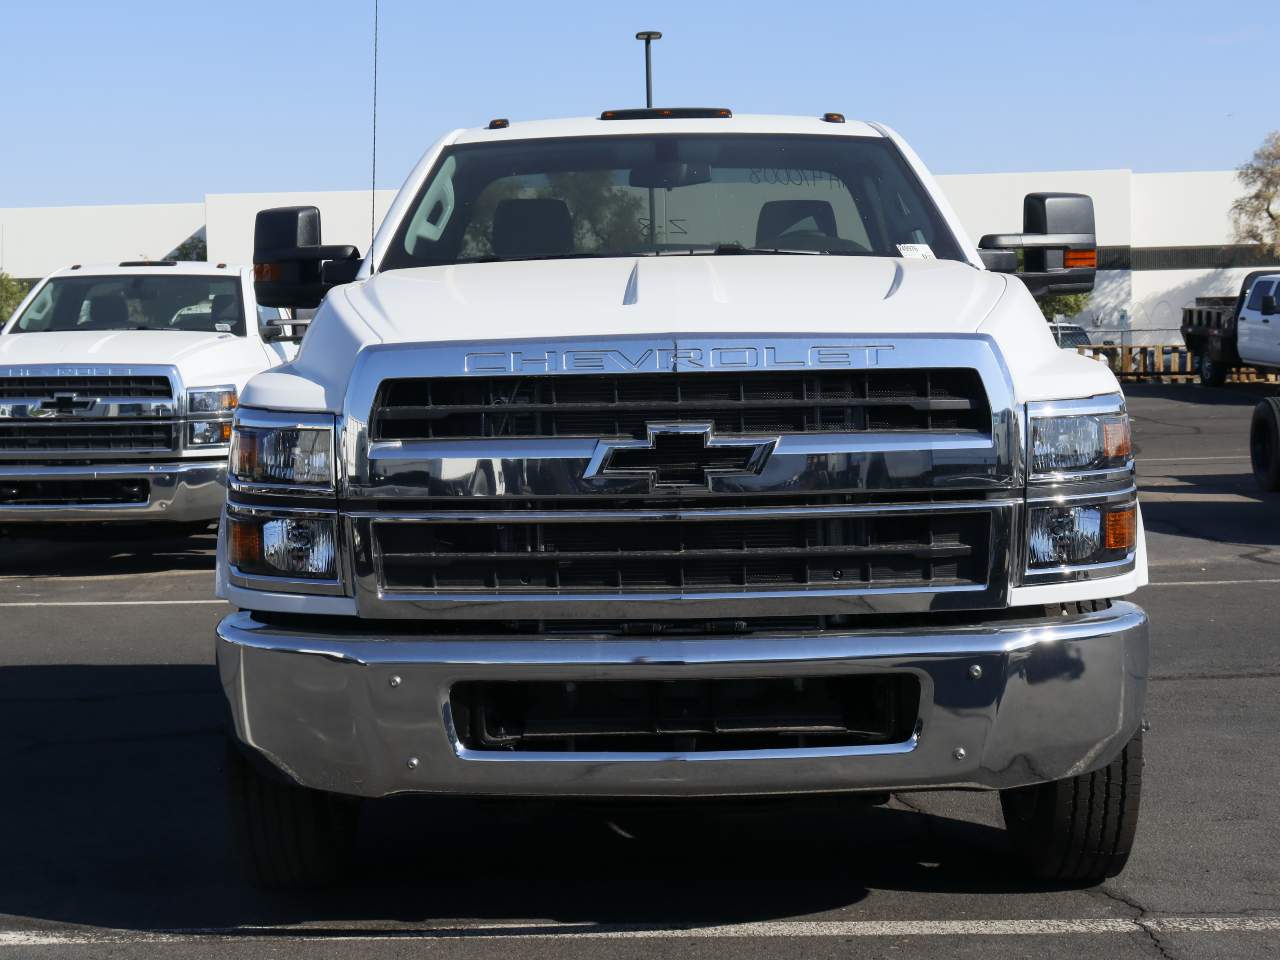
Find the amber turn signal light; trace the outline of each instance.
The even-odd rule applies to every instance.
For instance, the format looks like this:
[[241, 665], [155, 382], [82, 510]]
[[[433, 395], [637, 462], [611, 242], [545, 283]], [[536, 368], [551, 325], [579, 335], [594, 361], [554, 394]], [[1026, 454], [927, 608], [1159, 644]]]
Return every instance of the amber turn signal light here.
[[262, 559], [262, 537], [260, 524], [250, 520], [228, 518], [228, 530], [229, 562], [234, 566], [243, 568], [255, 565]]
[[1105, 458], [1109, 460], [1127, 460], [1131, 455], [1132, 451], [1130, 423], [1126, 415], [1116, 419], [1103, 422], [1103, 453]]
[[1107, 550], [1132, 552], [1136, 544], [1136, 507], [1132, 505], [1121, 509], [1110, 511], [1105, 515], [1104, 526], [1104, 545]]
[[1065, 268], [1096, 268], [1097, 262], [1097, 249], [1064, 251], [1063, 264]]

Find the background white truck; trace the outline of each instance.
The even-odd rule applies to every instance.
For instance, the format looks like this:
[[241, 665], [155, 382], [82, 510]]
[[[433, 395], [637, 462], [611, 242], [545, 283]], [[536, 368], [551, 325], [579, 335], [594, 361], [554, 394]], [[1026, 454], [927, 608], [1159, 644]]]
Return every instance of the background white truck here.
[[728, 110], [659, 109], [454, 132], [430, 149], [402, 188], [367, 255], [322, 243], [315, 207], [260, 212], [255, 237], [255, 285], [262, 303], [320, 309], [296, 360], [249, 381], [236, 412], [226, 513], [219, 534], [218, 593], [239, 608], [217, 627], [217, 661], [234, 725], [229, 761], [233, 810], [260, 880], [281, 886], [340, 880], [356, 834], [356, 800], [405, 793], [669, 798], [965, 788], [999, 790], [1013, 845], [1036, 877], [1096, 881], [1124, 867], [1137, 824], [1148, 647], [1146, 614], [1122, 599], [1147, 581], [1125, 399], [1107, 367], [1058, 348], [1030, 294], [1089, 290], [1096, 261], [1091, 201], [1075, 194], [1028, 195], [1022, 233], [989, 236], [973, 249], [926, 168], [891, 129], [829, 113], [822, 118], [735, 116]]
[[225, 471], [232, 414], [244, 384], [252, 376], [294, 356], [297, 335], [278, 308], [257, 305], [249, 270], [218, 264], [145, 261], [106, 266], [75, 265], [46, 278], [33, 289], [0, 332], [0, 524], [24, 522], [165, 521], [200, 529], [218, 516], [225, 494]]

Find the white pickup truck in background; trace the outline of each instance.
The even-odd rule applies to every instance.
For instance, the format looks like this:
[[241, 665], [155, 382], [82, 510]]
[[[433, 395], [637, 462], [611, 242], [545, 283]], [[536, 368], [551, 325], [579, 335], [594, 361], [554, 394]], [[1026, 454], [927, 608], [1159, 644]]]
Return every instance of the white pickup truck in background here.
[[144, 261], [105, 266], [75, 265], [52, 275], [33, 288], [0, 332], [0, 525], [21, 522], [165, 521], [201, 528], [217, 517], [222, 504], [232, 415], [247, 379], [293, 357], [299, 332], [281, 310], [257, 305], [250, 270], [219, 264]]

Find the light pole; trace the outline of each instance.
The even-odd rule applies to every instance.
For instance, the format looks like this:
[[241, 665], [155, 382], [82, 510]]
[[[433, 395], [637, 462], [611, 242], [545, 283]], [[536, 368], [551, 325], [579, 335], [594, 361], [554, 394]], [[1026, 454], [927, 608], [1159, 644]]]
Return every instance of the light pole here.
[[641, 31], [636, 34], [636, 40], [644, 40], [645, 58], [646, 88], [646, 107], [652, 108], [653, 104], [652, 81], [651, 42], [662, 38], [662, 33], [658, 31]]

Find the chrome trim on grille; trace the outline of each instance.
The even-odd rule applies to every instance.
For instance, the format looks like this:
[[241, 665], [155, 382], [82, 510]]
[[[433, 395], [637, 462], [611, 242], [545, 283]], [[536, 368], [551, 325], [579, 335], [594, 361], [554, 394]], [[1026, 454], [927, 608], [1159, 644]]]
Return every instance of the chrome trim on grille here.
[[[880, 338], [800, 336], [763, 339], [707, 335], [688, 338], [623, 337], [516, 343], [503, 352], [490, 343], [374, 345], [358, 355], [337, 427], [338, 496], [352, 561], [352, 585], [362, 617], [394, 619], [444, 615], [453, 619], [687, 617], [922, 611], [1002, 607], [1013, 579], [1014, 533], [1023, 527], [1025, 425], [1000, 354], [990, 337], [908, 335]], [[988, 434], [929, 431], [781, 434], [757, 473], [709, 477], [707, 486], [655, 490], [645, 477], [583, 476], [616, 438], [517, 438], [370, 441], [369, 423], [384, 379], [511, 375], [561, 376], [723, 370], [796, 370], [966, 368], [978, 371], [992, 416]], [[809, 516], [870, 517], [953, 512], [989, 512], [991, 553], [985, 583], [792, 589], [684, 590], [542, 593], [398, 592], [385, 588], [375, 555], [374, 523], [434, 522], [591, 522], [628, 523], [686, 519], [778, 519]], [[745, 495], [765, 498], [787, 495], [775, 505], [725, 505], [724, 498]], [[681, 499], [670, 508], [615, 499], [630, 496], [661, 500], [673, 494]], [[526, 509], [501, 510], [502, 501], [517, 498], [546, 501]], [[857, 503], [867, 493], [900, 498], [900, 502]], [[591, 508], [592, 497], [615, 497], [608, 511]], [[836, 494], [855, 502], [827, 505], [816, 501]], [[497, 510], [475, 510], [479, 497]]]

